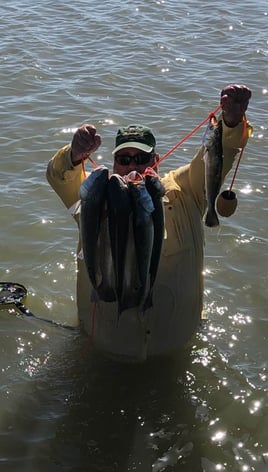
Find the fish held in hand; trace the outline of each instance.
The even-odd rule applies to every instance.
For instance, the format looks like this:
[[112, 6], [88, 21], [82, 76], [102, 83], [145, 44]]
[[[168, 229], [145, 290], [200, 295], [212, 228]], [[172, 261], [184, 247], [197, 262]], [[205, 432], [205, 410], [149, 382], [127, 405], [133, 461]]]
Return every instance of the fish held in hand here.
[[220, 191], [222, 180], [223, 153], [222, 142], [222, 121], [217, 122], [219, 123], [211, 122], [208, 128], [208, 132], [204, 143], [206, 148], [204, 156], [205, 166], [205, 188], [207, 204], [207, 209], [205, 219], [206, 226], [211, 227], [219, 226], [219, 220], [215, 208], [216, 199]]
[[81, 210], [80, 216], [81, 236], [84, 260], [87, 268], [88, 275], [94, 289], [96, 290], [99, 283], [97, 275], [98, 269], [98, 241], [103, 213], [105, 205], [106, 193], [108, 182], [108, 170], [105, 166], [100, 166], [91, 173], [83, 182], [80, 188]]
[[110, 177], [107, 189], [107, 203], [109, 226], [109, 231], [113, 263], [115, 284], [116, 297], [118, 301], [119, 313], [120, 314], [122, 310], [122, 296], [124, 281], [124, 276], [126, 255], [129, 230], [129, 219], [131, 211], [130, 197], [126, 181], [120, 176], [120, 175], [114, 174]]
[[152, 215], [154, 208], [152, 199], [146, 187], [144, 179], [137, 173], [135, 175], [131, 172], [126, 178], [128, 182], [130, 195], [131, 196], [133, 213], [133, 231], [135, 247], [137, 266], [140, 284], [138, 297], [139, 301], [139, 306], [143, 307], [149, 286], [149, 273], [151, 261], [154, 237], [154, 229]]
[[144, 304], [144, 311], [152, 306], [152, 302], [153, 288], [156, 278], [161, 254], [165, 228], [164, 212], [164, 208], [162, 198], [165, 194], [165, 189], [157, 173], [151, 168], [147, 168], [145, 171], [145, 183], [147, 190], [151, 196], [154, 207], [154, 211], [152, 212], [152, 216], [154, 232], [153, 242], [152, 253], [149, 271], [150, 277], [150, 285], [149, 292]]
[[92, 296], [92, 301], [96, 301], [101, 300], [107, 302], [115, 302], [116, 300], [115, 283], [113, 261], [111, 249], [109, 230], [108, 214], [105, 208], [103, 217], [101, 221], [97, 249], [97, 253], [98, 281], [100, 278], [100, 283], [95, 291], [94, 296]]

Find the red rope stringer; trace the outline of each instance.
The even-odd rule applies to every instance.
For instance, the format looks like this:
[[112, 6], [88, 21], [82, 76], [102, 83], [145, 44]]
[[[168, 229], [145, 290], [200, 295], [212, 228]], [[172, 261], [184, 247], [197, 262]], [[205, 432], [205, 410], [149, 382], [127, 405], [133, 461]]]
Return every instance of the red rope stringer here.
[[[209, 121], [216, 116], [214, 115], [221, 109], [221, 105], [218, 105], [215, 110], [209, 113], [207, 117], [203, 120], [190, 132], [185, 136], [174, 146], [166, 153], [152, 166], [152, 168], [157, 167], [172, 153], [188, 139], [194, 134], [208, 121]], [[85, 164], [85, 160], [83, 158], [82, 161], [82, 169], [84, 177], [86, 178]], [[95, 169], [99, 167], [98, 166], [91, 157], [89, 159], [91, 163]]]
[[236, 166], [234, 173], [229, 190], [229, 194], [230, 194], [233, 186], [241, 159], [245, 148], [247, 137], [247, 122], [245, 114], [243, 117], [243, 128], [242, 141], [242, 145], [240, 153]]
[[[86, 178], [87, 177], [85, 169], [85, 159], [82, 159], [81, 163], [82, 165], [82, 170], [84, 178]], [[99, 167], [91, 157], [88, 157], [89, 160], [95, 169]]]
[[212, 117], [221, 109], [221, 105], [218, 105], [216, 109], [214, 111], [210, 112], [208, 116], [203, 120], [190, 132], [185, 136], [174, 146], [166, 153], [160, 158], [158, 162], [155, 163], [152, 167], [152, 168], [157, 167], [173, 152], [188, 139], [200, 129], [206, 122], [211, 120]]

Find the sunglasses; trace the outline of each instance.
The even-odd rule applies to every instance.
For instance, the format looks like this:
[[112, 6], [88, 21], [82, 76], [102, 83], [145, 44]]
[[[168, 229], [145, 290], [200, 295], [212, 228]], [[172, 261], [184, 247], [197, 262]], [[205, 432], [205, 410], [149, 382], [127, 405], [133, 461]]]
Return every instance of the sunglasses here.
[[147, 153], [143, 152], [137, 154], [133, 156], [126, 154], [115, 155], [114, 160], [115, 158], [116, 163], [123, 166], [129, 166], [131, 162], [133, 162], [137, 165], [143, 165], [148, 164], [155, 154], [153, 153]]

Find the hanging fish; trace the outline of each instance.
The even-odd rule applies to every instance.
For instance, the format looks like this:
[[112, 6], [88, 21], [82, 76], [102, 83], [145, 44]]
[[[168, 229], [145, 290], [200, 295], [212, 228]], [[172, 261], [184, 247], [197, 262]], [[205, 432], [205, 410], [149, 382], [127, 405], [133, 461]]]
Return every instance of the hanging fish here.
[[110, 243], [113, 262], [116, 297], [118, 301], [118, 310], [120, 315], [122, 309], [122, 296], [124, 280], [126, 254], [129, 231], [129, 219], [131, 211], [131, 206], [128, 186], [125, 180], [119, 174], [114, 174], [110, 177], [107, 189], [107, 203], [109, 227]]
[[207, 204], [207, 209], [205, 219], [206, 226], [211, 227], [219, 226], [219, 220], [215, 208], [215, 203], [221, 187], [222, 179], [223, 154], [222, 141], [222, 120], [216, 123], [212, 121], [209, 126], [206, 134], [204, 143], [206, 148], [204, 156], [205, 166], [205, 188]]
[[153, 288], [157, 274], [161, 254], [164, 235], [165, 228], [164, 215], [164, 208], [162, 198], [165, 194], [165, 189], [160, 179], [158, 174], [151, 168], [147, 168], [145, 172], [145, 184], [148, 191], [152, 199], [154, 207], [154, 211], [152, 212], [152, 216], [154, 231], [153, 245], [150, 266], [149, 270], [150, 278], [150, 286], [148, 295], [145, 301], [144, 308], [146, 310], [152, 306], [152, 300]]
[[149, 285], [149, 273], [153, 248], [154, 234], [154, 228], [152, 216], [154, 209], [153, 201], [146, 187], [145, 182], [141, 175], [134, 171], [129, 174], [126, 178], [129, 186], [129, 190], [132, 202], [133, 216], [133, 231], [138, 272], [140, 285], [138, 294], [139, 306], [143, 307], [145, 299], [148, 293]]
[[81, 236], [84, 260], [87, 268], [88, 275], [94, 289], [96, 290], [99, 284], [97, 275], [98, 269], [98, 241], [105, 203], [107, 186], [108, 184], [108, 168], [101, 166], [91, 172], [91, 174], [83, 181], [80, 188], [81, 208], [80, 218]]
[[113, 262], [110, 240], [109, 227], [108, 214], [105, 208], [103, 217], [101, 220], [97, 249], [97, 260], [98, 274], [100, 281], [100, 283], [95, 291], [97, 293], [97, 297], [96, 294], [92, 297], [92, 301], [96, 301], [101, 300], [107, 302], [112, 302], [116, 301], [115, 282]]

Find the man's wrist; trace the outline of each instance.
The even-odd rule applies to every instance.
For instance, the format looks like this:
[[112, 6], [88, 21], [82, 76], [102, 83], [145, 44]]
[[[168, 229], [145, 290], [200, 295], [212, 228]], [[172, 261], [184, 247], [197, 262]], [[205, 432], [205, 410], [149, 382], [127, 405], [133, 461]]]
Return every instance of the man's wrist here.
[[75, 167], [80, 164], [82, 163], [82, 159], [78, 160], [73, 162], [72, 160], [72, 164], [74, 168]]
[[75, 156], [74, 157], [73, 153], [71, 149], [71, 155], [70, 153], [71, 161], [74, 167], [80, 164], [84, 161], [88, 159], [90, 159], [91, 152], [86, 152], [80, 153]]
[[81, 156], [76, 155], [76, 157], [74, 154], [71, 148], [70, 152], [70, 156], [72, 164], [74, 167], [80, 164], [81, 164], [82, 160]]

